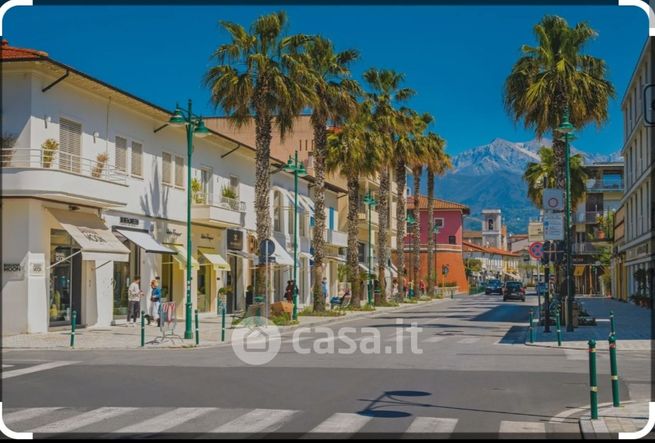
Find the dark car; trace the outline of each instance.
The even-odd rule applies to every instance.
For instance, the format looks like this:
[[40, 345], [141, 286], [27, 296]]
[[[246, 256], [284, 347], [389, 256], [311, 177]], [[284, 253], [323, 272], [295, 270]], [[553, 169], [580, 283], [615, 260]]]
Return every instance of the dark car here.
[[500, 280], [496, 279], [491, 279], [486, 282], [485, 287], [485, 294], [487, 295], [495, 293], [500, 294], [502, 294], [502, 284]]
[[513, 298], [515, 299], [519, 299], [525, 303], [525, 289], [521, 281], [506, 281], [502, 287], [503, 301]]

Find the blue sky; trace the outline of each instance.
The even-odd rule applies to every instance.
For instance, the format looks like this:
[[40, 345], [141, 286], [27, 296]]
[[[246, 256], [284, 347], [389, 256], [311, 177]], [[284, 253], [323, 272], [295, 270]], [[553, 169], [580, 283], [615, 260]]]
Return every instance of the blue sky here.
[[[530, 140], [534, 135], [510, 120], [502, 106], [502, 85], [513, 64], [519, 56], [521, 43], [534, 44], [532, 28], [545, 14], [560, 14], [572, 24], [586, 20], [600, 35], [587, 48], [588, 53], [605, 59], [609, 67], [609, 77], [616, 87], [617, 97], [611, 104], [609, 122], [599, 130], [592, 126], [578, 134], [577, 147], [588, 152], [610, 153], [621, 149], [622, 121], [620, 102], [647, 35], [646, 15], [636, 8], [612, 6], [524, 6], [520, 7], [384, 6], [364, 6], [286, 6], [292, 33], [320, 34], [332, 40], [338, 49], [355, 48], [361, 52], [361, 60], [353, 67], [356, 78], [369, 67], [391, 68], [406, 74], [406, 85], [418, 91], [409, 104], [420, 112], [430, 112], [437, 119], [432, 128], [446, 139], [451, 155], [487, 142], [497, 137], [518, 141]], [[44, 50], [53, 58], [161, 106], [172, 109], [175, 103], [193, 99], [195, 109], [204, 114], [216, 114], [210, 103], [208, 90], [202, 85], [201, 78], [211, 62], [208, 57], [216, 46], [227, 40], [227, 33], [218, 26], [218, 20], [228, 20], [247, 25], [259, 15], [283, 8], [279, 6], [204, 6], [182, 7], [145, 6], [136, 7], [98, 6], [40, 6], [14, 8], [4, 17], [5, 37], [14, 46]]]

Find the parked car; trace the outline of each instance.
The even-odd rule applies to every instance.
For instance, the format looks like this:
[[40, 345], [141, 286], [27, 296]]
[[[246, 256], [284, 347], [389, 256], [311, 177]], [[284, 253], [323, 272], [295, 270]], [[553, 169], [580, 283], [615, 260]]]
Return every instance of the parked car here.
[[491, 279], [486, 282], [485, 287], [485, 294], [488, 295], [494, 293], [496, 293], [500, 295], [502, 294], [502, 283], [500, 280], [496, 279]]
[[522, 282], [518, 281], [508, 281], [504, 283], [502, 289], [503, 301], [513, 298], [519, 299], [525, 303], [525, 296], [526, 292]]

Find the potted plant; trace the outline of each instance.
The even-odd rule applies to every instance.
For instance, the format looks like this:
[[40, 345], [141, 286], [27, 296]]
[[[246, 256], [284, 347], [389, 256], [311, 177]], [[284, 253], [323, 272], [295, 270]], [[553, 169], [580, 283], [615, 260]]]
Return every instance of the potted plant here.
[[96, 158], [96, 164], [92, 171], [92, 176], [96, 178], [100, 178], [107, 162], [110, 156], [106, 153], [99, 153]]
[[192, 181], [191, 186], [194, 198], [194, 201], [198, 204], [204, 204], [206, 199], [204, 194], [200, 192], [202, 187], [199, 180], [193, 177]]
[[15, 151], [13, 148], [18, 137], [15, 134], [5, 133], [2, 136], [0, 141], [1, 145], [1, 158], [0, 165], [3, 167], [7, 167], [11, 164], [11, 160]]
[[41, 146], [42, 150], [42, 164], [44, 168], [50, 168], [55, 155], [59, 148], [59, 143], [51, 138], [44, 141]]
[[222, 186], [222, 192], [223, 202], [227, 203], [231, 209], [236, 210], [238, 209], [237, 194], [235, 190], [230, 186]]

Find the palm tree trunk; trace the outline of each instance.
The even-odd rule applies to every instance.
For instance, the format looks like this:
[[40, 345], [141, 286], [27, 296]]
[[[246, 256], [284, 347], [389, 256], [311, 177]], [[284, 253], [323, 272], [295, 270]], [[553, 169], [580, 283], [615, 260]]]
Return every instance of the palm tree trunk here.
[[314, 266], [313, 267], [313, 291], [314, 301], [313, 306], [315, 312], [320, 312], [325, 310], [325, 302], [322, 293], [323, 265], [325, 250], [325, 191], [324, 187], [325, 179], [325, 160], [327, 149], [327, 142], [326, 121], [313, 124], [314, 140], [314, 170], [315, 174], [314, 199], [314, 218], [315, 222], [312, 241]]
[[397, 199], [396, 215], [397, 221], [397, 235], [396, 240], [397, 262], [399, 293], [404, 295], [405, 258], [405, 237], [406, 215], [406, 201], [405, 197], [406, 177], [405, 169], [406, 165], [404, 160], [399, 160], [396, 165], [396, 169]]
[[419, 198], [421, 177], [423, 166], [419, 165], [413, 169], [414, 183], [414, 216], [416, 221], [413, 228], [413, 234], [412, 238], [413, 244], [413, 255], [414, 283], [415, 292], [419, 286], [418, 284], [421, 278], [420, 273], [420, 211]]
[[[266, 112], [262, 110], [258, 110], [255, 121], [256, 125], [256, 172], [255, 195], [256, 227], [258, 244], [271, 237], [271, 223], [269, 194], [270, 190], [270, 145], [272, 137], [272, 117]], [[268, 298], [269, 294], [264, 294], [266, 286], [266, 280], [268, 277], [268, 266], [260, 267], [256, 275], [256, 290], [258, 294], [264, 295]]]
[[348, 191], [348, 206], [347, 225], [348, 237], [347, 258], [348, 274], [352, 287], [352, 295], [351, 304], [355, 307], [359, 307], [361, 299], [361, 281], [359, 269], [358, 238], [359, 228], [358, 224], [359, 194], [359, 178], [358, 174], [350, 174], [347, 181]]
[[434, 297], [434, 289], [435, 277], [433, 267], [433, 252], [436, 246], [435, 237], [433, 233], [434, 227], [434, 216], [433, 212], [434, 202], [434, 174], [430, 168], [428, 168], [427, 175], [427, 192], [428, 218], [428, 248], [427, 255], [428, 293], [430, 297]]
[[389, 222], [390, 175], [388, 166], [385, 165], [380, 173], [380, 188], [378, 208], [379, 216], [378, 247], [378, 277], [380, 288], [380, 295], [376, 295], [374, 303], [378, 304], [383, 296], [386, 297], [386, 286], [385, 273], [389, 256], [389, 244], [388, 240]]

